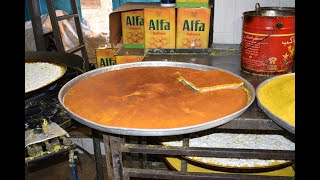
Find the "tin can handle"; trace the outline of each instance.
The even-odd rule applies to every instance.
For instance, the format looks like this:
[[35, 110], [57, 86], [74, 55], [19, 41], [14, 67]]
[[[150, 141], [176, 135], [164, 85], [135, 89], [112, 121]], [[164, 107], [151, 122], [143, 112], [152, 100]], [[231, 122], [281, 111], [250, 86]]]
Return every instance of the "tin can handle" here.
[[256, 15], [257, 13], [258, 15], [260, 10], [261, 12], [261, 8], [259, 3], [256, 3], [255, 6]]

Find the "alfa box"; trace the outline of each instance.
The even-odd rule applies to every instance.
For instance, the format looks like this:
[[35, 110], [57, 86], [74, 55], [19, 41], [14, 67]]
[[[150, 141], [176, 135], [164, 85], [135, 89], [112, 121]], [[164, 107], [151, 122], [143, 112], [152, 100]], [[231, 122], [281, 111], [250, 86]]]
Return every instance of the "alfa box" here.
[[177, 8], [177, 21], [176, 48], [179, 49], [195, 49], [208, 48], [209, 39], [210, 23], [210, 13], [211, 9], [207, 8]]

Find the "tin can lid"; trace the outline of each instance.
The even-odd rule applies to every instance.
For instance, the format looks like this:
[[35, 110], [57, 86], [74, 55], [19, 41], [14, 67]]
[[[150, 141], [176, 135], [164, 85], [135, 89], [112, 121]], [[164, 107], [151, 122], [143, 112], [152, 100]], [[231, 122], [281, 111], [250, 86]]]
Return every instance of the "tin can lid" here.
[[253, 16], [270, 17], [293, 17], [295, 16], [295, 12], [294, 11], [280, 10], [259, 10], [257, 11], [247, 11], [242, 14], [245, 16]]

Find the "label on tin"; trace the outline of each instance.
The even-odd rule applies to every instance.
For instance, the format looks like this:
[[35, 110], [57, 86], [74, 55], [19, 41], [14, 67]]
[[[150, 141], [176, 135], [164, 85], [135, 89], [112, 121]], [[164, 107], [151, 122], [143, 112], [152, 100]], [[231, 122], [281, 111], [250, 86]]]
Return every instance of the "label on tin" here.
[[295, 44], [295, 33], [287, 34], [271, 34], [273, 35], [265, 34], [260, 34], [243, 31], [242, 46], [242, 50], [241, 65], [243, 69], [251, 72], [258, 73], [267, 74], [280, 73], [284, 73], [290, 70], [292, 66], [294, 56]]

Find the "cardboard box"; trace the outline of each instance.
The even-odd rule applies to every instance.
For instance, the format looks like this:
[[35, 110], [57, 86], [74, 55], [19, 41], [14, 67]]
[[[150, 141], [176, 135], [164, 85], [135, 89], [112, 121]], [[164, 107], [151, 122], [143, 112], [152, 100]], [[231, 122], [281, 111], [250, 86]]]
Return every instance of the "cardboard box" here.
[[144, 36], [144, 15], [143, 10], [132, 10], [134, 11], [130, 11], [122, 12], [121, 14], [122, 32], [123, 44], [125, 48], [144, 48], [144, 41], [145, 43]]
[[179, 49], [195, 49], [208, 48], [209, 39], [210, 23], [210, 19], [211, 9], [209, 8], [177, 8], [177, 29], [176, 48]]
[[148, 49], [148, 48], [155, 49], [173, 49], [175, 48], [176, 20], [176, 9], [174, 8], [144, 8], [145, 22], [145, 48]]
[[193, 7], [198, 8], [200, 7], [209, 8], [209, 3], [210, 5], [209, 1], [211, 0], [176, 0], [176, 7]]
[[109, 22], [110, 42], [113, 47], [114, 47], [120, 42], [122, 35], [122, 24], [118, 22], [121, 22], [121, 13], [124, 12], [135, 10], [142, 10], [147, 7], [161, 7], [160, 4], [160, 2], [150, 2], [146, 3], [140, 2], [127, 2], [119, 7], [109, 14]]
[[120, 64], [136, 62], [141, 62], [144, 57], [144, 49], [132, 48], [126, 48], [122, 47], [118, 49], [115, 55], [116, 63], [116, 64]]
[[115, 65], [116, 63], [115, 56], [114, 56], [117, 50], [116, 48], [112, 48], [111, 45], [106, 45], [98, 48], [96, 48], [96, 67], [97, 68], [108, 66]]

